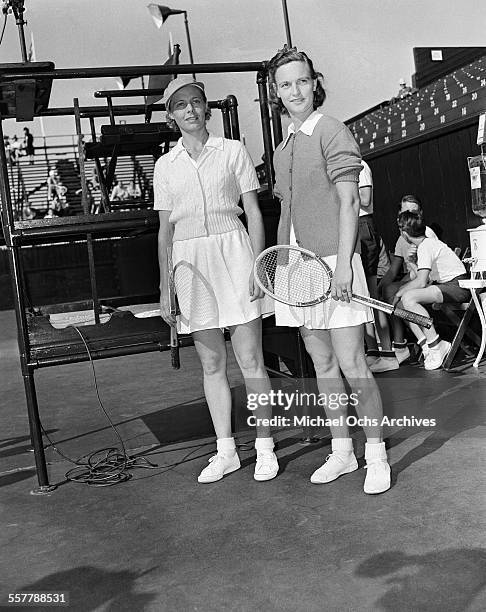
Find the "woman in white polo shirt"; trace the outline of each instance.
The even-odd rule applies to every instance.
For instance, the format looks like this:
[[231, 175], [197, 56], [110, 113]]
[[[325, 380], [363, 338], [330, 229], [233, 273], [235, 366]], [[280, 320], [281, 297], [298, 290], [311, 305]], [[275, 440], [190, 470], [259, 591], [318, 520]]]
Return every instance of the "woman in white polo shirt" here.
[[[226, 347], [222, 328], [229, 328], [235, 355], [245, 380], [247, 392], [268, 393], [271, 389], [263, 358], [261, 340], [261, 315], [265, 300], [253, 280], [253, 261], [264, 246], [264, 230], [256, 193], [259, 186], [255, 170], [248, 153], [240, 142], [215, 136], [209, 133], [206, 126], [210, 113], [203, 84], [184, 75], [170, 82], [164, 94], [168, 123], [176, 124], [182, 135], [177, 144], [157, 161], [154, 173], [154, 208], [159, 210], [160, 226], [158, 241], [161, 284], [161, 316], [170, 325], [177, 325], [179, 333], [191, 333], [203, 370], [204, 391], [217, 437], [217, 453], [199, 475], [198, 482], [213, 482], [238, 469], [240, 464], [231, 430], [231, 396], [226, 370]], [[269, 427], [261, 422], [257, 427], [255, 479], [260, 481], [274, 478], [279, 470]], [[181, 313], [177, 320], [170, 314], [167, 290], [167, 249], [171, 244], [176, 288]], [[261, 406], [256, 411], [257, 419], [269, 419], [272, 408]], [[238, 205], [240, 196], [247, 219], [248, 234], [239, 218], [243, 211]]]

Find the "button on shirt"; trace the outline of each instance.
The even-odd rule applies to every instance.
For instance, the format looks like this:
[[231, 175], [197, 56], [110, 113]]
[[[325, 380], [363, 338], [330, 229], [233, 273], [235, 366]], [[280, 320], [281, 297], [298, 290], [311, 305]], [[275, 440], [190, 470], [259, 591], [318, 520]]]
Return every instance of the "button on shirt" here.
[[210, 134], [198, 159], [193, 160], [184, 147], [181, 138], [171, 151], [157, 160], [154, 171], [154, 209], [171, 211], [169, 221], [174, 224], [174, 241], [185, 240], [242, 229], [243, 225], [238, 217], [244, 211], [238, 206], [240, 194], [259, 189], [260, 185], [251, 159], [245, 147], [238, 141], [217, 137]]

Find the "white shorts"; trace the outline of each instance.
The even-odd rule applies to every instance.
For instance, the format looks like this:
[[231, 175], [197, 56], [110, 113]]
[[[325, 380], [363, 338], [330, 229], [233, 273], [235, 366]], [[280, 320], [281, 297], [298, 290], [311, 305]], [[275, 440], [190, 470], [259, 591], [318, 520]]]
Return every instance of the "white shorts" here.
[[[302, 308], [288, 306], [279, 302], [275, 302], [275, 310], [276, 322], [277, 326], [300, 327], [305, 327], [309, 329], [332, 329], [355, 326], [374, 321], [372, 309], [355, 301], [347, 302], [330, 298], [322, 303], [314, 306]], [[355, 253], [352, 258], [353, 282], [352, 289], [354, 293], [365, 297], [369, 296], [365, 275], [360, 255]], [[334, 272], [336, 266], [337, 254], [322, 258]], [[290, 240], [290, 244], [296, 245], [295, 235], [292, 228]]]

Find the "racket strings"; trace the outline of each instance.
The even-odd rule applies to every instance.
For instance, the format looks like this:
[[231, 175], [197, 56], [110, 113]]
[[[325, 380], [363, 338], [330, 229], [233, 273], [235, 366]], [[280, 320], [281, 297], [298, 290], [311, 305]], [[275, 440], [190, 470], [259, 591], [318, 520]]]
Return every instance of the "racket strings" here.
[[256, 275], [263, 288], [278, 300], [291, 305], [299, 305], [315, 303], [322, 300], [330, 291], [331, 278], [324, 266], [315, 258], [297, 250], [289, 249], [277, 249], [268, 251], [262, 255], [256, 265]]

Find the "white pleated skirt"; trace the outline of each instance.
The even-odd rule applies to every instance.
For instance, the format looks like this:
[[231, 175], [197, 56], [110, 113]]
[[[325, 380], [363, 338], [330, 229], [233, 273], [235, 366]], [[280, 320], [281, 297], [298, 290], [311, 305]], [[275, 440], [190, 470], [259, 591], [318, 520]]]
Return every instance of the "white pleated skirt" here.
[[207, 329], [223, 328], [248, 322], [263, 315], [273, 314], [274, 303], [267, 297], [250, 302], [249, 278], [253, 267], [254, 258], [248, 233], [243, 229], [220, 234], [174, 242], [172, 255], [174, 268], [174, 278], [180, 311], [178, 318], [178, 332], [184, 334]]
[[[355, 326], [374, 321], [372, 309], [355, 301], [347, 302], [330, 298], [322, 303], [311, 307], [299, 308], [276, 302], [275, 309], [276, 324], [280, 326], [297, 327], [305, 327], [309, 329], [332, 329]], [[360, 255], [355, 253], [352, 258], [353, 282], [352, 289], [354, 293], [365, 297], [369, 296], [365, 275]], [[337, 255], [322, 257], [334, 273], [336, 265]], [[292, 226], [291, 231], [290, 244], [297, 245], [295, 235]]]

